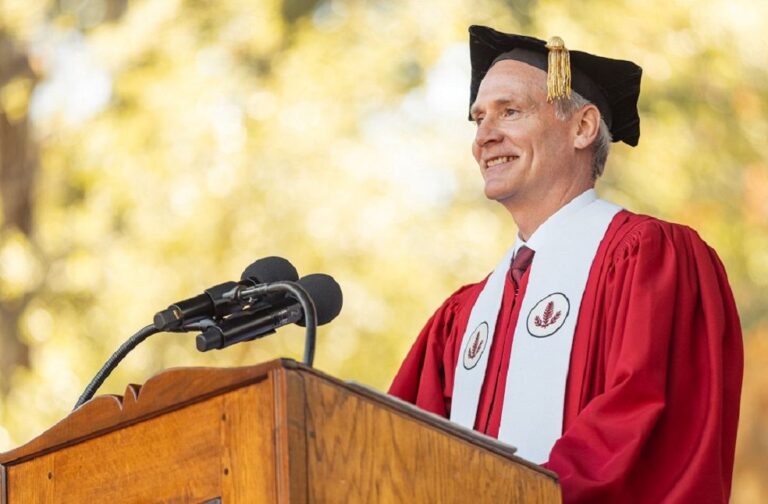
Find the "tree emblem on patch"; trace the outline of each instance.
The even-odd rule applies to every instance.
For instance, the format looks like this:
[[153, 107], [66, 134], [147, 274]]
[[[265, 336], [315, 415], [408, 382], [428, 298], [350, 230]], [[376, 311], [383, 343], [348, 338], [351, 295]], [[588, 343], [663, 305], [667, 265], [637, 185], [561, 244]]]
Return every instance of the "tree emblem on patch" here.
[[469, 338], [463, 356], [463, 365], [465, 369], [469, 370], [475, 367], [479, 361], [485, 349], [488, 338], [488, 325], [486, 322], [482, 322], [472, 333]]
[[544, 328], [548, 327], [553, 324], [557, 322], [561, 315], [563, 311], [557, 311], [553, 316], [554, 308], [554, 302], [550, 300], [547, 304], [542, 317], [535, 316], [534, 322], [537, 327]]
[[551, 336], [561, 328], [565, 321], [569, 313], [570, 305], [568, 298], [562, 293], [552, 293], [541, 300], [530, 310], [527, 320], [527, 327], [528, 331], [532, 336], [540, 338]]

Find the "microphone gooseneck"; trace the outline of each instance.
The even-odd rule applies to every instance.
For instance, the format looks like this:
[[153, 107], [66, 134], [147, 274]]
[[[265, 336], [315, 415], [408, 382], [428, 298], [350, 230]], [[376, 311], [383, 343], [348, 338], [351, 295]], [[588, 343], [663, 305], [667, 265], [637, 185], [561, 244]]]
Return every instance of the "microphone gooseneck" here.
[[73, 411], [92, 398], [95, 393], [115, 368], [127, 355], [131, 351], [148, 337], [159, 332], [154, 325], [148, 325], [129, 338], [106, 362], [87, 386], [74, 406]]

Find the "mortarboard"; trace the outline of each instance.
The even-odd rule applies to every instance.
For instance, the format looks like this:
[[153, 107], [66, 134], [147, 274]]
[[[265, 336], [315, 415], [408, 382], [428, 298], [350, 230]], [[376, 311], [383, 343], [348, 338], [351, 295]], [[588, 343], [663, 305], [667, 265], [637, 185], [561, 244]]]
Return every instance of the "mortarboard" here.
[[476, 99], [480, 83], [492, 65], [501, 59], [514, 59], [547, 71], [550, 59], [560, 69], [548, 72], [548, 97], [556, 99], [570, 95], [570, 88], [596, 105], [609, 128], [613, 141], [622, 141], [631, 146], [636, 146], [640, 136], [637, 103], [639, 96], [642, 69], [633, 62], [602, 57], [579, 51], [567, 51], [559, 38], [552, 38], [549, 45], [545, 41], [532, 37], [502, 33], [485, 26], [471, 26], [469, 30], [470, 38], [470, 57], [472, 69], [470, 89], [470, 108]]

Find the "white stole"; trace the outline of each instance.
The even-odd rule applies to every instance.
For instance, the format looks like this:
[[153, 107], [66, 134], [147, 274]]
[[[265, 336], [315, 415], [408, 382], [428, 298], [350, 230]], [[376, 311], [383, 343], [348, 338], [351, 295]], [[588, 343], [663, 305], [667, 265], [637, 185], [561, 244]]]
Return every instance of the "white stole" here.
[[[517, 446], [519, 455], [537, 463], [545, 462], [554, 443], [561, 435], [565, 389], [573, 336], [588, 275], [598, 247], [612, 219], [622, 208], [597, 198], [593, 189], [577, 197], [554, 214], [538, 228], [525, 245], [535, 251], [524, 298], [516, 301], [522, 304], [515, 332], [507, 378], [499, 437], [501, 441]], [[502, 300], [505, 280], [514, 251], [520, 247], [519, 241], [505, 256], [488, 279], [471, 312], [456, 367], [450, 420], [470, 429], [474, 427], [480, 393], [485, 377], [488, 357]]]

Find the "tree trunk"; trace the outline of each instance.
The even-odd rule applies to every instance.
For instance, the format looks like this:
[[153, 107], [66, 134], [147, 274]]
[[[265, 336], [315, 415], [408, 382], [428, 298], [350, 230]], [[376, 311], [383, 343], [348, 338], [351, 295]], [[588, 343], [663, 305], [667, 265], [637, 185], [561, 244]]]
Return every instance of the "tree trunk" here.
[[[34, 223], [33, 202], [35, 182], [39, 167], [37, 147], [31, 134], [28, 114], [30, 93], [37, 81], [26, 53], [18, 47], [7, 33], [0, 32], [0, 96], [7, 87], [24, 79], [28, 84], [26, 96], [16, 97], [14, 104], [6, 97], [0, 101], [0, 203], [2, 210], [0, 221], [0, 246], [11, 231], [20, 232], [34, 247], [33, 227]], [[29, 365], [27, 345], [22, 342], [19, 336], [19, 321], [31, 297], [30, 293], [10, 297], [0, 293], [0, 394], [4, 395], [9, 391], [11, 377], [16, 367]]]

